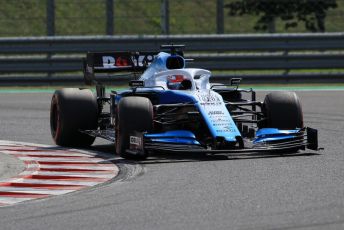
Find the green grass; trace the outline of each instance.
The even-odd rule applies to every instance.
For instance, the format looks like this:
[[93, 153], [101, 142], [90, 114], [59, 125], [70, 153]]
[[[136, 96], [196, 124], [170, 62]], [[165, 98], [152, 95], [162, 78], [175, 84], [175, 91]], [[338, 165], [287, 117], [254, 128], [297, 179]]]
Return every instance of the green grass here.
[[[0, 36], [35, 36], [42, 35], [46, 34], [45, 15], [45, 1], [39, 0], [4, 0], [0, 0], [1, 4], [0, 11]], [[44, 2], [44, 4], [41, 3]]]
[[[106, 33], [106, 5], [105, 0], [55, 0], [56, 4], [56, 35], [102, 35]], [[13, 36], [42, 36], [46, 35], [46, 0], [0, 0], [1, 5], [0, 10], [0, 37]], [[114, 13], [115, 17], [114, 22], [114, 28], [115, 34], [161, 34], [161, 0], [115, 0]], [[170, 30], [171, 34], [209, 34], [216, 33], [216, 0], [170, 0]], [[225, 33], [256, 33], [253, 29], [257, 16], [229, 17], [225, 9]], [[337, 0], [339, 7], [336, 9], [331, 9], [328, 13], [326, 24], [327, 32], [333, 32], [344, 31], [344, 0]], [[284, 30], [283, 23], [276, 21], [276, 32], [305, 32], [304, 27], [301, 23], [298, 27], [287, 31]], [[224, 0], [225, 4], [234, 0]]]

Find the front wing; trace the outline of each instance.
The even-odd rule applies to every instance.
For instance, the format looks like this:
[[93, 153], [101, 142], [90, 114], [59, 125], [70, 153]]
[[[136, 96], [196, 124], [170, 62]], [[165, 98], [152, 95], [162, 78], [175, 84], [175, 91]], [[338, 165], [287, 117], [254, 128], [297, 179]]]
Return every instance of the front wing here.
[[162, 135], [137, 133], [130, 136], [130, 147], [127, 151], [133, 154], [143, 151], [161, 151], [175, 153], [187, 152], [196, 153], [224, 154], [247, 153], [288, 153], [288, 152], [292, 153], [301, 150], [309, 149], [317, 151], [321, 149], [318, 148], [318, 138], [317, 129], [306, 128], [299, 130], [288, 138], [275, 141], [261, 141], [257, 144], [247, 141], [253, 145], [242, 148], [235, 147], [224, 149], [215, 149], [203, 146], [200, 144], [190, 136], [178, 137], [170, 137]]

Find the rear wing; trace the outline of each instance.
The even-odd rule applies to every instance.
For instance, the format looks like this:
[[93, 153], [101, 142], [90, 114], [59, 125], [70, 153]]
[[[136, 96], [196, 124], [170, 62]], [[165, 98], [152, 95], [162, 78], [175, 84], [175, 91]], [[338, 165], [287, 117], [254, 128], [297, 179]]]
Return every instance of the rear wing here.
[[141, 72], [145, 70], [154, 59], [158, 52], [89, 52], [86, 57], [83, 61], [83, 70], [85, 83], [90, 86], [95, 80], [95, 73], [106, 73], [129, 72]]

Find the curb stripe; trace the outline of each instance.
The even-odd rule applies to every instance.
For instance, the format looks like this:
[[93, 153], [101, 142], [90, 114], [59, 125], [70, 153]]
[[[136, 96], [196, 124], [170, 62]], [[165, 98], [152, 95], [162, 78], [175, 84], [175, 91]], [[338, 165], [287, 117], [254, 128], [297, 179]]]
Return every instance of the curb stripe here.
[[8, 154], [13, 156], [24, 162], [26, 167], [24, 171], [12, 178], [6, 180], [0, 181], [0, 206], [12, 205], [17, 203], [34, 199], [46, 198], [51, 196], [60, 195], [97, 185], [105, 182], [117, 176], [119, 170], [117, 166], [106, 160], [92, 155], [88, 152], [72, 149], [65, 149], [58, 147], [40, 145], [24, 143], [4, 141], [0, 141], [0, 153]]
[[40, 164], [45, 165], [93, 165], [98, 166], [99, 164], [93, 162], [81, 161], [70, 161], [64, 160], [66, 161], [36, 161]]
[[92, 172], [101, 173], [99, 172], [110, 173], [114, 171], [112, 170], [105, 170], [89, 169], [84, 169], [78, 168], [80, 169], [66, 168], [40, 168], [40, 171], [55, 172]]
[[78, 181], [82, 181], [99, 182], [104, 182], [108, 180], [107, 178], [102, 178], [84, 177], [67, 176], [53, 175], [29, 175], [24, 177], [26, 179], [37, 179], [50, 180], [67, 181], [73, 181], [73, 180]]
[[80, 158], [80, 157], [72, 159], [70, 158], [58, 157], [60, 158], [42, 157], [32, 157], [24, 156], [26, 157], [19, 156], [20, 159], [26, 161], [24, 160], [29, 160], [36, 161], [39, 163], [50, 163], [54, 164], [57, 163], [65, 163], [63, 162], [70, 163], [83, 163], [87, 164], [98, 163], [104, 162], [104, 160], [103, 159], [85, 158]]
[[2, 197], [6, 197], [6, 196], [10, 197], [19, 198], [43, 198], [49, 196], [46, 194], [36, 194], [20, 192], [4, 192], [0, 191], [0, 196]]
[[96, 182], [80, 181], [76, 181], [58, 180], [49, 180], [43, 179], [45, 180], [35, 179], [21, 179], [21, 180], [17, 182], [19, 182], [32, 184], [36, 184], [53, 185], [78, 185], [89, 186], [93, 186], [98, 184], [100, 184]]
[[72, 177], [87, 178], [112, 178], [113, 176], [113, 174], [100, 172], [100, 173], [98, 172], [90, 174], [91, 173], [84, 173], [84, 174], [72, 172], [54, 172], [42, 171], [38, 171], [36, 175], [54, 176], [64, 176], [68, 177], [68, 176]]
[[100, 171], [109, 170], [118, 171], [114, 169], [114, 167], [98, 165], [79, 165], [81, 164], [73, 165], [70, 164], [66, 165], [57, 164], [59, 165], [51, 165], [47, 164], [49, 165], [42, 165], [40, 166], [40, 170], [45, 169], [62, 169], [69, 170], [67, 169], [84, 170], [96, 170]]
[[[37, 194], [41, 194], [58, 195], [68, 193], [71, 191], [69, 190], [65, 190], [61, 189], [57, 190], [48, 189], [40, 188], [31, 188], [30, 191], [30, 193]], [[5, 192], [5, 191], [12, 192], [26, 192], [27, 190], [26, 188], [20, 187], [16, 187], [10, 186], [12, 187], [0, 187], [0, 191]]]
[[12, 182], [14, 183], [0, 183], [0, 186], [6, 186], [28, 188], [41, 188], [54, 189], [59, 190], [57, 189], [70, 190], [79, 190], [84, 188], [87, 186], [77, 185], [79, 186], [71, 185], [67, 185], [49, 184], [41, 184], [23, 183], [18, 183]]

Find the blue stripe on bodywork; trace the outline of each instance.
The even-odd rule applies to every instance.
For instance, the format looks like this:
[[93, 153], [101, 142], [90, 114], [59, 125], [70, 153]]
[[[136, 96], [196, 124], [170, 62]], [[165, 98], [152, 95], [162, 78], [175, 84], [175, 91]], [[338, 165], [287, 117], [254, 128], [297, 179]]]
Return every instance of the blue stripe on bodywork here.
[[295, 138], [297, 134], [298, 134], [300, 130], [299, 129], [293, 130], [281, 130], [274, 128], [264, 128], [259, 130], [258, 130], [256, 134], [256, 139], [252, 142], [255, 143], [255, 144], [264, 142], [275, 141], [291, 139]]
[[173, 131], [169, 131], [161, 133], [158, 133], [144, 134], [144, 137], [149, 139], [150, 141], [164, 143], [189, 144], [198, 145], [200, 145], [200, 144], [196, 139], [195, 135], [191, 132], [186, 130], [177, 130]]

